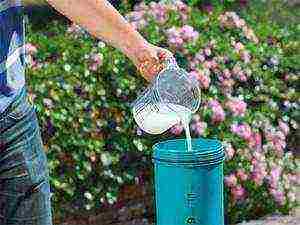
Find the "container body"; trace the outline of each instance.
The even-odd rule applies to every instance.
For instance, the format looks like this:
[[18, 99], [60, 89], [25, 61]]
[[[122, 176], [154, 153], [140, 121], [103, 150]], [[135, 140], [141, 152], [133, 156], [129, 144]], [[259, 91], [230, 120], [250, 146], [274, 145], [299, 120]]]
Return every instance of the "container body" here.
[[[191, 154], [188, 156], [184, 153], [185, 149], [182, 149], [182, 155], [179, 149], [178, 152], [170, 150], [170, 154], [164, 154], [169, 150], [165, 148], [162, 156], [156, 152], [163, 150], [163, 149], [158, 150], [159, 146], [156, 146], [153, 158], [155, 176], [154, 178], [155, 182], [156, 216], [157, 225], [186, 225], [190, 224], [197, 225], [224, 225], [223, 198], [223, 157], [222, 151], [215, 155], [210, 150], [211, 156], [207, 157], [208, 153], [203, 148], [198, 150], [203, 152], [202, 156], [197, 156], [193, 162]], [[197, 151], [194, 143], [206, 141], [203, 139], [193, 139], [193, 150]], [[185, 144], [180, 140], [178, 140], [178, 149]], [[171, 144], [176, 146], [176, 141]], [[188, 157], [188, 162], [183, 159]]]

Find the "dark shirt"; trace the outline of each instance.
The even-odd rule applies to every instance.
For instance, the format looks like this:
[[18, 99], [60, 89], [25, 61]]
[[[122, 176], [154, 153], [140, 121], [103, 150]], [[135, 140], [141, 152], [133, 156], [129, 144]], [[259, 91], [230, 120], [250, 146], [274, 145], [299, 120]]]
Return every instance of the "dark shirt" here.
[[24, 16], [24, 12], [22, 4], [22, 0], [0, 0], [0, 115], [14, 99], [17, 94], [21, 91], [21, 89], [25, 84], [25, 34], [24, 36], [25, 29]]

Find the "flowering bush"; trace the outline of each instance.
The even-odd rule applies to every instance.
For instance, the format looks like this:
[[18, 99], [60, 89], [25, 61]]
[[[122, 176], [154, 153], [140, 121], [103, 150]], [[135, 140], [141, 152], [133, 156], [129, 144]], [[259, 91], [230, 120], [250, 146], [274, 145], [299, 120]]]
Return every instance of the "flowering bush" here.
[[[300, 180], [300, 172], [292, 152], [296, 146], [289, 141], [299, 128], [299, 93], [296, 88], [300, 69], [295, 58], [295, 50], [299, 44], [295, 38], [299, 27], [292, 27], [287, 31], [273, 22], [259, 22], [243, 12], [226, 11], [222, 6], [210, 7], [203, 11], [179, 1], [162, 1], [146, 4], [142, 2], [134, 6], [134, 11], [126, 13], [126, 17], [151, 43], [166, 47], [174, 53], [179, 65], [187, 70], [192, 78], [198, 80], [202, 91], [202, 104], [198, 113], [193, 116], [191, 127], [194, 137], [216, 137], [222, 141], [226, 151], [225, 173], [226, 201], [226, 210], [231, 222], [252, 218], [276, 211], [287, 213], [296, 205], [296, 188]], [[29, 66], [27, 77], [31, 97], [37, 106], [43, 137], [49, 160], [52, 188], [56, 190], [53, 198], [61, 211], [64, 204], [71, 202], [75, 211], [83, 207], [88, 210], [110, 204], [118, 203], [118, 191], [120, 186], [127, 183], [138, 183], [142, 185], [151, 176], [151, 145], [158, 140], [174, 138], [184, 134], [182, 124], [175, 125], [162, 137], [148, 136], [135, 126], [130, 109], [130, 104], [146, 85], [131, 63], [121, 52], [90, 36], [81, 28], [74, 24], [67, 26], [55, 21], [41, 31], [30, 32], [27, 48], [28, 55], [27, 60]]]

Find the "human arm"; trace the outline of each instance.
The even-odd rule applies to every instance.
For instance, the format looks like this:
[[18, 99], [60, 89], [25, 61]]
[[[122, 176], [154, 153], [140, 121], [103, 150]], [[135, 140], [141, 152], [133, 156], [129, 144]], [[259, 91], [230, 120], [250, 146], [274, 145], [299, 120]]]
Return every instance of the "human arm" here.
[[135, 65], [139, 70], [141, 63], [148, 61], [148, 65], [142, 71], [141, 69], [142, 76], [149, 80], [151, 80], [156, 73], [161, 69], [161, 61], [159, 57], [159, 53], [165, 53], [165, 55], [172, 55], [172, 53], [166, 49], [153, 45], [146, 40], [139, 32], [135, 30], [115, 8], [106, 0], [47, 0], [53, 7], [77, 24], [83, 27], [92, 35], [104, 41], [110, 45], [118, 49], [126, 55]]

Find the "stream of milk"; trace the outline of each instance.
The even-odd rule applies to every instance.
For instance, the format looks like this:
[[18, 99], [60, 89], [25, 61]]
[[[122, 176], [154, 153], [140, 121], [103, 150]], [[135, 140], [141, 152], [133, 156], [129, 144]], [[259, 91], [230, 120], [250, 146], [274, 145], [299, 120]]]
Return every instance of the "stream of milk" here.
[[183, 125], [185, 130], [186, 138], [187, 143], [188, 151], [192, 151], [191, 135], [190, 132], [189, 126], [191, 115], [190, 113], [189, 115], [185, 115], [181, 121]]
[[188, 151], [192, 151], [191, 137], [189, 127], [189, 125], [192, 113], [189, 109], [181, 105], [171, 104], [158, 104], [159, 111], [157, 112], [153, 110], [153, 106], [149, 106], [142, 109], [143, 110], [138, 112], [133, 111], [133, 115], [140, 126], [145, 132], [153, 134], [160, 134], [164, 132], [174, 125], [181, 122], [185, 129]]

